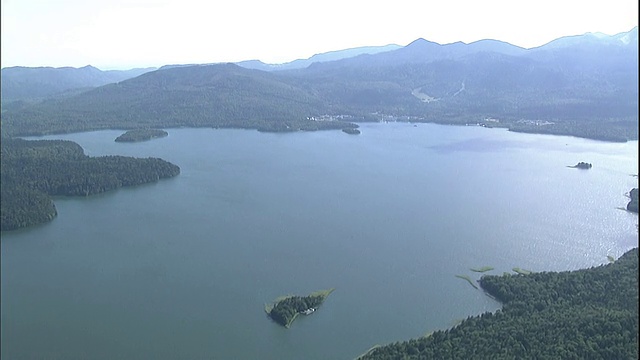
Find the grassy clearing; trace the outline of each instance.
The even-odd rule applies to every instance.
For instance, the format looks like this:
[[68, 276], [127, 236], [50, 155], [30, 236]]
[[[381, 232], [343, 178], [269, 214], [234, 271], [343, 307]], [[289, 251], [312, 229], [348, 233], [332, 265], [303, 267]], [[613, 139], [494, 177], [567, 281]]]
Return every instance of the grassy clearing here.
[[329, 289], [316, 291], [309, 294], [308, 296], [322, 296], [324, 300], [325, 299], [335, 290], [335, 288], [331, 288]]
[[465, 280], [472, 286], [476, 289], [478, 289], [478, 287], [469, 276], [465, 275], [461, 275], [457, 274], [455, 276], [457, 277]]
[[365, 352], [353, 359], [355, 360], [359, 360], [366, 356], [377, 348], [381, 347], [381, 345], [377, 344], [370, 348]]
[[294, 314], [293, 316], [285, 326], [285, 328], [289, 329], [292, 324], [299, 315], [299, 313]]
[[483, 273], [489, 271], [494, 270], [494, 267], [488, 266], [483, 266], [485, 267], [475, 268], [470, 268], [471, 271], [476, 272]]
[[516, 267], [512, 269], [515, 272], [519, 274], [526, 275], [533, 273], [529, 270], [523, 269]]

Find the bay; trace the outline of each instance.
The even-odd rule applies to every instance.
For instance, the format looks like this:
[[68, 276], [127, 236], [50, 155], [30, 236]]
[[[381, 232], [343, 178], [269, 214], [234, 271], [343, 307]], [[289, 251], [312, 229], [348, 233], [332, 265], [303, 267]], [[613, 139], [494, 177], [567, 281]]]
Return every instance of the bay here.
[[[629, 202], [625, 195], [637, 183], [638, 142], [608, 143], [570, 137], [511, 133], [506, 130], [424, 124], [361, 124], [362, 134], [355, 136], [336, 131], [277, 134], [246, 130], [168, 129], [169, 137], [138, 143], [115, 143], [120, 131], [103, 131], [42, 137], [74, 140], [91, 156], [118, 155], [162, 158], [181, 166], [181, 174], [173, 179], [85, 198], [55, 198], [59, 216], [50, 223], [19, 231], [1, 233], [1, 273], [2, 357], [13, 359], [352, 359], [374, 345], [418, 337], [435, 330], [448, 328], [466, 317], [498, 309], [500, 305], [454, 275], [481, 276], [469, 268], [491, 266], [495, 275], [518, 267], [534, 271], [563, 271], [600, 265], [636, 246], [638, 216], [619, 209]], [[264, 304], [283, 294], [302, 294], [333, 287], [337, 288], [316, 314], [298, 319], [288, 330], [267, 319]], [[566, 168], [580, 161], [593, 163], [591, 170]]]

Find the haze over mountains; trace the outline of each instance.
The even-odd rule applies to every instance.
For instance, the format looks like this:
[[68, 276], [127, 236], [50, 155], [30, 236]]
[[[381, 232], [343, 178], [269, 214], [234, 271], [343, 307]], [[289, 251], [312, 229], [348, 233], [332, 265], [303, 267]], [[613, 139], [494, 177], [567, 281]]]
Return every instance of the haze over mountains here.
[[317, 54], [307, 59], [299, 59], [291, 62], [280, 64], [266, 64], [259, 60], [251, 60], [238, 62], [236, 64], [246, 68], [261, 70], [265, 71], [286, 70], [305, 68], [314, 63], [319, 62], [335, 61], [341, 59], [353, 57], [365, 54], [374, 54], [396, 50], [402, 48], [401, 46], [393, 44], [383, 46], [379, 46], [361, 47], [349, 49], [328, 52], [326, 53]]
[[63, 94], [65, 91], [91, 88], [121, 81], [156, 69], [154, 68], [145, 68], [120, 71], [115, 70], [103, 71], [89, 65], [81, 68], [63, 67], [65, 68], [39, 67], [35, 68], [19, 67], [2, 68], [1, 73], [2, 101], [31, 100], [43, 99], [50, 96]]
[[[129, 79], [157, 69], [152, 67], [127, 70], [111, 70], [103, 71], [92, 66], [88, 65], [80, 68], [65, 67], [61, 68], [45, 67], [13, 67], [3, 68], [1, 74], [2, 100], [4, 104], [16, 101], [28, 101], [32, 102], [55, 96], [66, 96], [100, 86]], [[364, 54], [371, 54], [394, 50], [402, 47], [394, 44], [383, 46], [360, 47], [317, 54], [307, 59], [300, 59], [281, 64], [267, 64], [257, 60], [249, 60], [236, 63], [246, 68], [270, 71], [304, 68], [315, 62], [332, 61]], [[190, 66], [202, 64], [163, 65], [160, 69], [165, 69]]]
[[[612, 36], [590, 33], [558, 39], [538, 48], [525, 49], [496, 40], [484, 40], [466, 44], [460, 42], [442, 45], [421, 38], [399, 49], [394, 46], [352, 49], [317, 55], [309, 59], [278, 65], [269, 65], [254, 61], [226, 64], [169, 66], [137, 76], [123, 72], [117, 75], [133, 77], [77, 94], [11, 109], [4, 105], [5, 101], [19, 99], [22, 93], [5, 84], [5, 72], [14, 68], [2, 69], [3, 131], [17, 136], [111, 128], [199, 126], [255, 128], [274, 131], [312, 130], [356, 126], [347, 122], [390, 120], [421, 121], [506, 127], [516, 131], [573, 135], [608, 140], [622, 141], [638, 138], [638, 41], [637, 28]], [[14, 75], [13, 83], [20, 83]]]

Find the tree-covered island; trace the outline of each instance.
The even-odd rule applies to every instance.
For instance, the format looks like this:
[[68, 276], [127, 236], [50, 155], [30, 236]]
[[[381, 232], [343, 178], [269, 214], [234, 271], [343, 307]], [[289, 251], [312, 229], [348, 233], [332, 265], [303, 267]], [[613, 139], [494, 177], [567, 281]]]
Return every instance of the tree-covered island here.
[[12, 230], [50, 221], [58, 214], [50, 196], [86, 196], [103, 192], [126, 186], [130, 186], [153, 182], [178, 175], [181, 168], [160, 158], [138, 158], [119, 156], [90, 157], [85, 155], [81, 146], [74, 142], [58, 140], [43, 140], [31, 141], [3, 137], [0, 152], [1, 166], [0, 231]]
[[357, 135], [361, 133], [357, 128], [344, 128], [341, 130], [345, 133], [352, 135]]
[[168, 136], [168, 134], [166, 131], [158, 129], [137, 129], [133, 130], [129, 130], [115, 139], [116, 142], [135, 142], [144, 141], [156, 138], [160, 138]]
[[571, 168], [586, 169], [591, 169], [593, 164], [584, 162], [580, 162], [573, 166], [567, 166]]
[[277, 298], [274, 302], [265, 306], [265, 311], [272, 320], [285, 327], [288, 329], [299, 314], [303, 314], [308, 315], [313, 313], [335, 289], [330, 289], [317, 291], [305, 296], [290, 295]]

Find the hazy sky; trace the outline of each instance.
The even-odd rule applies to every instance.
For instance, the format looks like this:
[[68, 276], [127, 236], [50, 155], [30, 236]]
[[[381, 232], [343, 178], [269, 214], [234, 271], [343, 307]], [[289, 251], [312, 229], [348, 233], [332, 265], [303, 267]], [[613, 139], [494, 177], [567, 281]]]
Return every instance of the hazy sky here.
[[353, 0], [294, 1], [289, 0], [1, 0], [1, 66], [95, 66], [101, 69], [122, 69], [173, 64], [222, 62], [258, 59], [268, 63], [280, 63], [308, 57], [318, 53], [355, 47], [394, 44], [405, 45], [418, 38], [423, 38], [443, 44], [459, 41], [467, 43], [483, 39], [496, 39], [527, 48], [539, 46], [559, 37], [599, 31], [611, 35], [629, 30], [638, 25], [638, 0], [442, 0], [438, 1], [424, 0]]

